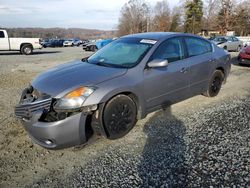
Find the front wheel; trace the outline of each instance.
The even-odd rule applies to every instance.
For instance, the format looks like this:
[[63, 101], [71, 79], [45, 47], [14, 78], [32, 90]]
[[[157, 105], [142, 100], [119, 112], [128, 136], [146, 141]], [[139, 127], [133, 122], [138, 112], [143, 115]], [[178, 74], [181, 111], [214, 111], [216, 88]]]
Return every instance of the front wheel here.
[[117, 139], [122, 137], [128, 133], [134, 126], [136, 124], [137, 118], [136, 119], [137, 114], [137, 110], [136, 105], [133, 100], [129, 97], [125, 95], [119, 95], [113, 98], [105, 105], [103, 113], [103, 118], [102, 116], [104, 126], [107, 133], [107, 137], [110, 139]]
[[222, 71], [218, 70], [216, 70], [213, 74], [208, 84], [207, 92], [206, 90], [203, 94], [204, 95], [208, 97], [213, 97], [217, 96], [221, 88], [222, 84], [224, 80], [224, 75]]
[[24, 45], [23, 47], [22, 45], [21, 52], [22, 54], [29, 55], [33, 53], [33, 49], [31, 45]]

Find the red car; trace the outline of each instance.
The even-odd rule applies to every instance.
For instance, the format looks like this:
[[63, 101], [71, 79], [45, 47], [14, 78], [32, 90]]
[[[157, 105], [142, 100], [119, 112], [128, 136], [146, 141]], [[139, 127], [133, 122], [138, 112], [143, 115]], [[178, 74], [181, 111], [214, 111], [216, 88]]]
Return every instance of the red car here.
[[250, 46], [246, 46], [248, 47], [243, 48], [240, 53], [238, 57], [239, 63], [242, 64], [249, 64], [250, 66]]

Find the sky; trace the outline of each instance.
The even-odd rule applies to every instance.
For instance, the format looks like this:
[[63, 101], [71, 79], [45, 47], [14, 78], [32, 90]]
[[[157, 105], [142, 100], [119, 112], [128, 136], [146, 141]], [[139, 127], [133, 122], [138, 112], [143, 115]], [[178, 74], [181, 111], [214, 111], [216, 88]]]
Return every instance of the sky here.
[[[90, 29], [111, 30], [116, 29], [117, 26], [121, 8], [129, 0], [0, 0], [0, 27], [43, 27], [48, 28], [52, 27], [75, 28], [86, 28]], [[173, 7], [178, 4], [179, 0], [168, 0], [170, 7]], [[146, 0], [152, 7], [158, 0]]]

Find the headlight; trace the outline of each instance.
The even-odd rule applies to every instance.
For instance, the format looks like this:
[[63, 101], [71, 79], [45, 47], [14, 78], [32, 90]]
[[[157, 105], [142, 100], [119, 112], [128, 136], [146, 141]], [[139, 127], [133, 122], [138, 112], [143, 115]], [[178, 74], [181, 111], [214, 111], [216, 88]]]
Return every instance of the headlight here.
[[91, 87], [80, 87], [68, 93], [63, 97], [57, 100], [54, 105], [54, 110], [59, 112], [62, 111], [75, 111], [80, 110], [83, 106], [84, 101], [94, 92], [95, 88]]

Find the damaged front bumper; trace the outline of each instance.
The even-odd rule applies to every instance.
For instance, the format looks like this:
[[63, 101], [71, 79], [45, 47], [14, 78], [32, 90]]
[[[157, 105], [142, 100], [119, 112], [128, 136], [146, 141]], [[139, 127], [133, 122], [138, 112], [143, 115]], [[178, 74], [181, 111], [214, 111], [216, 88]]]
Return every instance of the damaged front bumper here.
[[[79, 111], [75, 112], [62, 112], [58, 113], [53, 110], [53, 106], [56, 100], [45, 94], [40, 94], [31, 87], [25, 89], [23, 93], [19, 104], [15, 108], [15, 116], [22, 121], [23, 126], [28, 133], [32, 140], [39, 145], [46, 148], [51, 149], [59, 149], [79, 145], [87, 142], [89, 137], [93, 133], [93, 129], [91, 127], [91, 121], [89, 121], [89, 117], [93, 114], [95, 109], [97, 112], [97, 105], [88, 106], [84, 107]], [[95, 125], [96, 128], [100, 125]]]
[[28, 133], [32, 140], [39, 145], [46, 148], [51, 149], [59, 149], [73, 146], [82, 144], [86, 142], [87, 142], [87, 138], [85, 128], [87, 115], [83, 113], [78, 113], [62, 120], [61, 120], [53, 122], [42, 122], [35, 120], [22, 120], [25, 129]]

